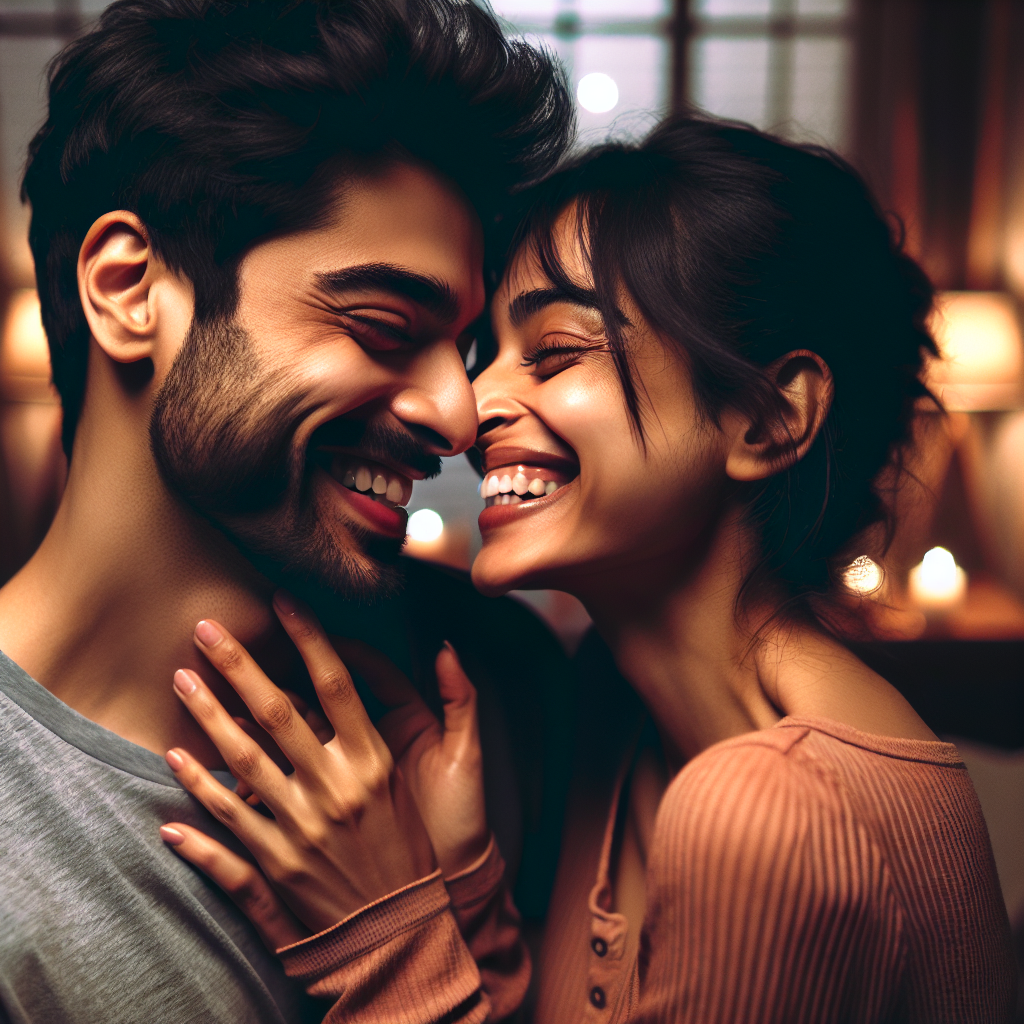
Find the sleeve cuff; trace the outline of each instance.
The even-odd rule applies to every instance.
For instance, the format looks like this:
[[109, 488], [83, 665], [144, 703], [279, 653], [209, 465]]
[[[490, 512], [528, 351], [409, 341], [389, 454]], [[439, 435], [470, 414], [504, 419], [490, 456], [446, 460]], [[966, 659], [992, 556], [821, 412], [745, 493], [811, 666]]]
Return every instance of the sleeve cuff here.
[[505, 865], [493, 833], [486, 850], [473, 864], [445, 880], [453, 909], [458, 910], [468, 909], [489, 898], [504, 881]]
[[307, 982], [334, 970], [384, 945], [403, 933], [416, 928], [447, 909], [451, 901], [438, 868], [434, 873], [374, 901], [322, 932], [277, 950], [277, 954], [284, 960], [287, 975]]

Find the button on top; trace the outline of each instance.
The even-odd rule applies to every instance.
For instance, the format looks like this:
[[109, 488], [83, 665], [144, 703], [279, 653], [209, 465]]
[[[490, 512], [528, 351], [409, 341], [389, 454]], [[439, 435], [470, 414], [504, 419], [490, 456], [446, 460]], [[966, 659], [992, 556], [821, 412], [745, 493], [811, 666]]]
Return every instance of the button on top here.
[[606, 1006], [606, 998], [604, 990], [598, 986], [594, 986], [590, 992], [590, 1001], [595, 1008], [602, 1009]]
[[603, 939], [596, 937], [591, 940], [592, 948], [595, 954], [600, 957], [604, 957], [608, 950], [607, 944]]

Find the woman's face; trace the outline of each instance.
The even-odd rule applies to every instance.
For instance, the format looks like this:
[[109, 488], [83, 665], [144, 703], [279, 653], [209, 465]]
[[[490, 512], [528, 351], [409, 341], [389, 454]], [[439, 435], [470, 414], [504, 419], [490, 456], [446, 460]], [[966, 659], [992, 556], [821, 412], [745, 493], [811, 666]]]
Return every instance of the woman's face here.
[[[620, 583], [624, 593], [690, 564], [725, 495], [725, 444], [719, 431], [699, 417], [687, 369], [678, 353], [655, 336], [627, 301], [621, 308], [633, 325], [626, 328], [646, 435], [646, 450], [633, 428], [599, 311], [557, 292], [527, 247], [513, 262], [494, 300], [492, 316], [498, 344], [497, 358], [475, 381], [485, 475], [481, 491], [488, 505], [478, 518], [484, 545], [473, 566], [473, 582], [483, 593], [495, 595], [520, 587], [561, 589], [582, 597]], [[554, 234], [572, 280], [589, 290], [593, 285], [573, 241], [574, 233], [564, 216]]]

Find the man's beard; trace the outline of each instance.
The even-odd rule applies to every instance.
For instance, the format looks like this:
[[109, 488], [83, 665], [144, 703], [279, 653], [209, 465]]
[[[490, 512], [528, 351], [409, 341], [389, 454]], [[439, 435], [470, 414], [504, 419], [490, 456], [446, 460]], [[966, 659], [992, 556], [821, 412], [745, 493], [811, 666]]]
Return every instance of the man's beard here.
[[[314, 465], [294, 443], [294, 433], [310, 410], [309, 399], [285, 371], [262, 365], [246, 332], [233, 320], [199, 324], [194, 322], [157, 395], [150, 425], [151, 447], [159, 470], [167, 486], [197, 512], [214, 523], [245, 551], [272, 559], [287, 573], [309, 579], [350, 599], [369, 600], [395, 593], [402, 577], [394, 562], [404, 540], [381, 538], [341, 513], [312, 482]], [[410, 435], [384, 423], [335, 420], [317, 430], [309, 449], [319, 442], [356, 447], [369, 458], [389, 457], [435, 476], [441, 460], [425, 453]]]

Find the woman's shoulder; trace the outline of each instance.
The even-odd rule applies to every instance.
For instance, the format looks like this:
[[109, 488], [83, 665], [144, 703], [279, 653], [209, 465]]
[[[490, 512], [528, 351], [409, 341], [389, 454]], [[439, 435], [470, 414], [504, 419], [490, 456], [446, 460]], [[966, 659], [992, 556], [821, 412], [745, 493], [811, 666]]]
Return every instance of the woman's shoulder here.
[[753, 778], [817, 792], [820, 780], [848, 784], [858, 775], [897, 776], [904, 780], [917, 776], [925, 784], [937, 773], [952, 769], [955, 775], [967, 778], [966, 767], [955, 746], [947, 742], [870, 734], [829, 718], [785, 717], [772, 727], [742, 734], [716, 743], [691, 760], [675, 777], [669, 792], [685, 793], [697, 786], [728, 786], [731, 780], [739, 781]]
[[[829, 774], [801, 749], [812, 730], [773, 727], [744, 734], [714, 744], [686, 764], [671, 781], [660, 803], [655, 829], [655, 841], [684, 836], [691, 842], [719, 846], [739, 845], [749, 850], [751, 842], [784, 844], [794, 832], [785, 826], [791, 813], [835, 818], [843, 803]], [[766, 829], [769, 820], [776, 824]]]
[[933, 823], [962, 817], [960, 832], [984, 834], [984, 828], [966, 769], [954, 745], [948, 743], [872, 735], [831, 720], [785, 718], [772, 728], [747, 733], [715, 744], [690, 761], [672, 780], [659, 807], [653, 844], [678, 853], [679, 843], [727, 857], [732, 849], [750, 857], [757, 850], [770, 857], [795, 855], [797, 846], [826, 838], [879, 849], [883, 860], [900, 860], [900, 851], [892, 848], [892, 835], [908, 836], [920, 829], [933, 842]]

